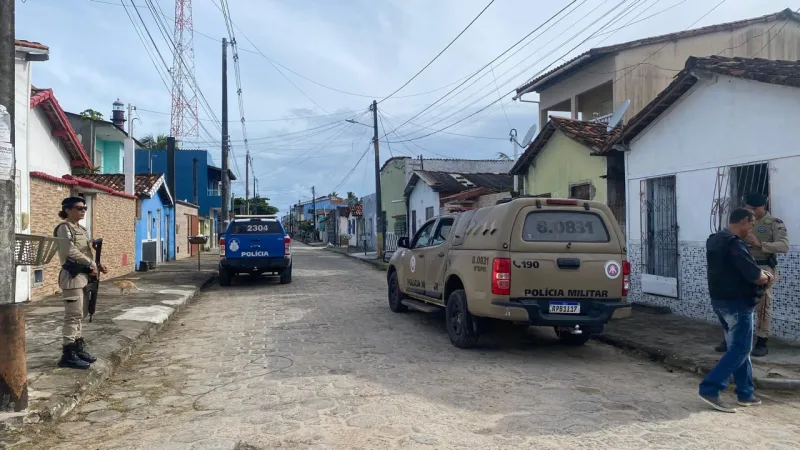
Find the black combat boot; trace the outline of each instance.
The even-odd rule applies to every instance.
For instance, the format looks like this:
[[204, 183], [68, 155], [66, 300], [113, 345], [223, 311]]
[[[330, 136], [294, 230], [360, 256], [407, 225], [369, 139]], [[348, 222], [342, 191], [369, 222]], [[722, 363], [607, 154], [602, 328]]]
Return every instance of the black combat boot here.
[[76, 353], [79, 358], [89, 363], [93, 363], [96, 361], [96, 357], [87, 352], [84, 339], [79, 337], [75, 342], [76, 349]]
[[767, 338], [758, 337], [755, 345], [751, 353], [751, 356], [758, 357], [762, 357], [768, 354], [767, 342]]
[[727, 344], [725, 340], [723, 340], [719, 345], [715, 347], [715, 350], [718, 352], [722, 353], [727, 352]]
[[83, 360], [77, 355], [76, 350], [76, 343], [72, 343], [63, 346], [63, 353], [61, 358], [58, 364], [59, 367], [79, 369], [83, 369], [84, 370], [90, 368], [90, 363]]

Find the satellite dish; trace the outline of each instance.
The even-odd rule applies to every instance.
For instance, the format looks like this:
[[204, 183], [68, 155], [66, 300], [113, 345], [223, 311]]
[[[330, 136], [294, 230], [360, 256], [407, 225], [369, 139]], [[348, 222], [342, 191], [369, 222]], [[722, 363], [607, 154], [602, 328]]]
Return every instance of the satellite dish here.
[[612, 131], [619, 123], [622, 119], [626, 111], [630, 105], [630, 100], [626, 99], [615, 111], [609, 121], [607, 128], [607, 132]]
[[538, 123], [537, 125], [536, 123], [531, 126], [529, 130], [526, 134], [521, 145], [524, 148], [528, 146], [532, 140], [538, 129]]

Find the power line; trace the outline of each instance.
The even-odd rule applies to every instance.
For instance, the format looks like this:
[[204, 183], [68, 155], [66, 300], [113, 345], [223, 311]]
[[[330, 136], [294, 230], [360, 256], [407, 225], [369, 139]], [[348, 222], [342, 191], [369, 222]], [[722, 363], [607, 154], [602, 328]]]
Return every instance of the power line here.
[[[383, 97], [383, 95], [362, 94], [351, 92], [322, 83], [300, 73], [257, 50], [245, 48], [239, 48], [240, 51], [255, 54], [260, 56], [289, 72], [311, 83], [323, 88], [336, 92], [351, 96], [374, 99]], [[393, 95], [392, 98], [397, 99], [409, 98], [427, 95], [433, 93], [446, 89], [456, 84], [470, 76], [465, 76], [454, 81], [446, 85], [426, 91], [412, 94], [400, 95]], [[221, 42], [219, 38], [210, 35], [193, 28], [193, 33], [210, 40], [217, 42]], [[124, 4], [120, 4], [99, 0], [88, 0], [97, 3], [106, 4], [114, 6], [124, 6]], [[174, 19], [162, 12], [160, 13], [167, 19], [172, 21]], [[235, 27], [243, 36], [244, 34], [241, 29], [236, 26]], [[138, 8], [143, 8], [140, 6], [134, 6]], [[248, 120], [252, 122], [255, 120]]]
[[[443, 122], [493, 94], [496, 88], [492, 89], [492, 82], [491, 80], [475, 92], [467, 96], [454, 105], [445, 110], [443, 110], [428, 119], [435, 119], [457, 108], [468, 100], [481, 93], [484, 89], [488, 88], [489, 92], [485, 95], [474, 101], [463, 108], [459, 109], [439, 120], [430, 122], [432, 126]], [[501, 85], [506, 86], [520, 76], [522, 76], [531, 68], [577, 37], [628, 1], [630, 0], [623, 0], [604, 14], [568, 39], [549, 53], [528, 66], [523, 71], [517, 72]], [[522, 64], [534, 55], [538, 53], [561, 36], [557, 34], [555, 37], [529, 55], [518, 63], [510, 67], [500, 75], [505, 76], [514, 69]], [[581, 22], [597, 10], [604, 6], [604, 3], [600, 3], [593, 9], [572, 25], [574, 26]], [[488, 72], [473, 81], [470, 86], [476, 83], [488, 74]], [[622, 12], [612, 19], [609, 23], [613, 23], [618, 17], [626, 12], [624, 9]], [[590, 35], [586, 40], [582, 41], [579, 45], [581, 45], [594, 36]], [[634, 6], [642, 0], [635, 0]], [[555, 22], [549, 29], [556, 25], [559, 22]], [[539, 34], [538, 39], [547, 29], [543, 32]], [[609, 24], [607, 24], [599, 29], [601, 30]], [[563, 16], [559, 21], [563, 20], [566, 16]], [[576, 11], [577, 7], [569, 13]], [[507, 60], [514, 55], [510, 55]], [[633, 7], [629, 5], [628, 9]], [[555, 64], [558, 60], [551, 64]], [[521, 50], [520, 48], [515, 53]]]
[[[442, 132], [445, 134], [470, 138], [492, 140], [501, 140], [505, 141], [509, 138], [492, 137], [488, 136], [482, 136], [465, 134], [450, 132]], [[381, 112], [386, 114], [399, 120], [404, 120], [399, 117], [388, 112], [384, 108]], [[413, 122], [409, 122], [409, 124], [416, 126], [422, 129], [433, 129]], [[384, 133], [384, 137], [387, 135]]]
[[381, 100], [377, 101], [380, 103], [390, 98], [409, 84], [431, 65], [448, 49], [473, 25], [494, 2], [496, 0], [490, 0], [489, 2], [480, 12], [455, 38], [450, 41], [444, 49], [443, 49], [429, 62], [406, 82], [393, 92]]
[[447, 97], [468, 81], [471, 78], [475, 76], [487, 67], [495, 62], [506, 53], [518, 45], [545, 25], [571, 6], [579, 0], [574, 0], [529, 33], [487, 64], [475, 72], [460, 84], [430, 105], [401, 124], [395, 131], [410, 122], [414, 119], [437, 104], [443, 99]]
[[[635, 65], [628, 71], [619, 77], [614, 80], [614, 84], [631, 73], [635, 68], [644, 63], [662, 50], [673, 41], [667, 41], [664, 45], [659, 48], [639, 63]], [[728, 0], [722, 0], [718, 3], [707, 12], [687, 27], [686, 27], [684, 31], [689, 29], [706, 17], [710, 14], [720, 6]]]
[[[320, 118], [351, 114], [358, 111], [353, 110], [349, 110], [336, 113], [294, 117], [263, 119], [248, 119], [248, 122], [273, 122], [290, 121]], [[170, 115], [170, 113], [166, 112], [147, 109], [137, 106], [137, 110], [154, 114], [165, 115]], [[230, 123], [238, 122], [241, 120], [233, 120], [229, 120]], [[202, 121], [211, 121], [211, 119], [198, 119]], [[239, 49], [240, 51], [244, 51], [243, 49]]]
[[[623, 4], [629, 0], [622, 0], [599, 18], [551, 51], [546, 55], [524, 69], [517, 76], [558, 50], [574, 39], [590, 27], [598, 22]], [[424, 135], [409, 139], [406, 141], [413, 141], [427, 137], [445, 130], [459, 123], [484, 111], [498, 102], [502, 101], [502, 96], [496, 100], [483, 107], [463, 118], [447, 126]], [[565, 53], [563, 57], [569, 54], [581, 45], [593, 37], [598, 32], [596, 31]], [[466, 107], [447, 117], [444, 120], [460, 112], [465, 110], [479, 101], [486, 97], [484, 96]], [[540, 71], [539, 74], [545, 71], [562, 58], [558, 58]], [[515, 76], [502, 85], [504, 86], [517, 77]], [[505, 95], [509, 95], [515, 90], [513, 89]], [[607, 24], [598, 30], [602, 30]], [[490, 92], [487, 96], [493, 94]]]

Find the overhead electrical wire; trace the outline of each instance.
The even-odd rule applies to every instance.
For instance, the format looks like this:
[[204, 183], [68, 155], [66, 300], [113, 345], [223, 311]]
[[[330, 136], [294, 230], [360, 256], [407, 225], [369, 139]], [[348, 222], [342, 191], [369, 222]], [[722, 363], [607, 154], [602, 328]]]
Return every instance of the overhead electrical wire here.
[[496, 0], [490, 0], [488, 4], [480, 11], [476, 17], [472, 19], [466, 27], [454, 38], [429, 62], [406, 82], [389, 95], [378, 101], [379, 104], [390, 98], [409, 84], [428, 68], [463, 35], [483, 14], [494, 2]]
[[[622, 0], [599, 18], [551, 51], [546, 55], [524, 69], [519, 73], [523, 73], [570, 42], [587, 29], [596, 23], [628, 1], [629, 0]], [[409, 139], [405, 141], [412, 141], [420, 139], [439, 133], [480, 113], [502, 100], [502, 96], [497, 99], [465, 117], [451, 124], [427, 134]], [[544, 68], [538, 72], [537, 76], [548, 69], [562, 58], [568, 55], [578, 47], [594, 36], [596, 32], [580, 42], [569, 50], [560, 58], [556, 59]], [[477, 100], [471, 104], [457, 112], [463, 111], [487, 96], [494, 94], [490, 91], [487, 95]], [[505, 86], [517, 76], [515, 76], [501, 86]], [[510, 95], [516, 89], [513, 89], [505, 95]], [[605, 25], [599, 29], [602, 30]], [[449, 117], [455, 114], [451, 114]]]
[[[272, 58], [256, 50], [245, 48], [239, 48], [240, 51], [258, 55], [268, 60], [287, 71], [309, 82], [318, 86], [329, 90], [347, 95], [358, 97], [375, 99], [384, 97], [384, 95], [374, 95], [355, 93], [344, 90], [319, 82], [300, 73]], [[412, 94], [398, 95], [393, 95], [391, 99], [399, 99], [417, 97], [426, 95], [446, 89], [460, 82], [469, 76], [465, 76], [454, 81], [446, 85], [426, 91]], [[194, 34], [219, 43], [220, 39], [193, 28]], [[124, 6], [124, 4], [113, 3], [99, 0], [88, 0], [93, 2], [115, 6]], [[171, 21], [175, 19], [162, 12], [163, 17]], [[238, 26], [234, 26], [243, 36], [244, 34]], [[257, 121], [255, 120], [248, 120], [251, 122]], [[135, 7], [142, 8], [140, 5]]]
[[457, 86], [428, 106], [401, 124], [398, 129], [402, 127], [437, 104], [443, 99], [447, 97], [454, 92], [469, 80], [498, 60], [506, 53], [518, 45], [570, 7], [579, 0], [573, 0], [563, 8], [529, 33], [494, 59], [468, 77]]
[[[241, 76], [241, 71], [239, 61], [240, 58], [235, 33], [233, 29], [230, 9], [227, 0], [220, 0], [221, 5], [220, 9], [223, 15], [227, 27], [230, 40], [230, 44], [232, 49], [232, 57], [234, 64], [235, 83], [237, 88], [237, 97], [240, 116], [242, 137], [246, 153], [245, 164], [252, 168], [245, 115], [243, 92]], [[235, 155], [234, 157], [234, 164], [236, 164]]]
[[[170, 72], [169, 67], [159, 50], [157, 45], [146, 27], [146, 25], [140, 15], [139, 15], [142, 25], [150, 39], [151, 43], [162, 62], [160, 67], [144, 36], [144, 33], [136, 23], [133, 17], [128, 10], [128, 5], [121, 1], [121, 3], [134, 29], [151, 61], [167, 91], [171, 94], [172, 90], [170, 84], [166, 82], [165, 76], [161, 73], [161, 68], [163, 65], [164, 70], [173, 83], [175, 82], [174, 77]], [[202, 129], [207, 133], [208, 137], [213, 138], [213, 136], [203, 127]], [[139, 7], [134, 4], [135, 10], [138, 15], [138, 9]], [[181, 93], [182, 97], [185, 94]]]
[[[491, 80], [477, 91], [469, 95], [454, 105], [445, 110], [441, 111], [429, 119], [435, 119], [440, 117], [444, 114], [457, 108], [471, 98], [488, 88], [489, 90], [486, 94], [469, 104], [465, 107], [457, 110], [441, 119], [430, 123], [429, 127], [441, 123], [465, 110], [475, 104], [491, 95], [494, 95], [495, 89]], [[566, 41], [546, 55], [524, 69], [513, 75], [500, 86], [505, 86], [513, 82], [519, 77], [524, 75], [530, 69], [540, 62], [596, 24], [605, 17], [630, 0], [623, 0], [601, 16], [579, 31]], [[511, 67], [501, 74], [501, 78], [507, 74], [554, 41], [560, 36], [558, 35], [518, 63]], [[628, 11], [643, 0], [634, 0], [633, 4], [629, 6], [614, 17], [607, 23], [600, 28], [600, 30], [615, 22]], [[603, 2], [575, 23], [579, 23], [589, 15], [601, 7]], [[594, 37], [594, 35], [590, 35], [574, 48], [571, 51]], [[563, 57], [550, 64], [549, 67], [562, 59]], [[509, 94], [515, 91], [513, 89]]]

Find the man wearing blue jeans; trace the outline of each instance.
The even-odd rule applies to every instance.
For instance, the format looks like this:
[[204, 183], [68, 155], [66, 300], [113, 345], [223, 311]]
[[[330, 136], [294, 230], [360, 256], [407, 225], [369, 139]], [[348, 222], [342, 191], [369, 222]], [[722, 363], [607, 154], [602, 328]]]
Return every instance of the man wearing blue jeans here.
[[727, 228], [709, 236], [706, 245], [707, 251], [708, 283], [712, 306], [725, 332], [727, 350], [715, 367], [710, 371], [700, 385], [699, 394], [701, 399], [717, 410], [731, 413], [737, 411], [720, 399], [720, 393], [725, 390], [732, 374], [736, 385], [737, 403], [742, 406], [761, 405], [761, 400], [754, 396], [754, 388], [750, 355], [752, 349], [754, 310], [762, 294], [765, 286], [772, 282], [772, 275], [768, 272], [761, 270], [752, 257], [744, 240], [754, 227], [755, 219], [753, 212], [743, 208], [737, 208], [730, 213]]

